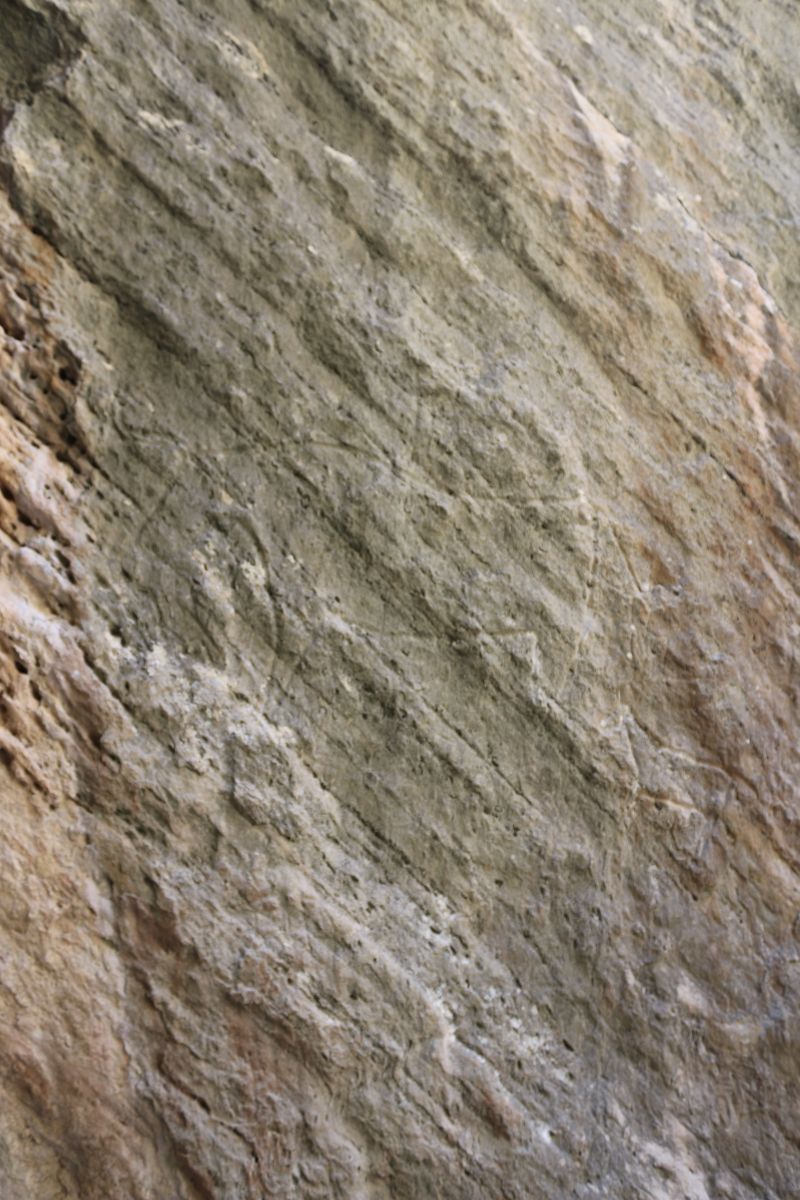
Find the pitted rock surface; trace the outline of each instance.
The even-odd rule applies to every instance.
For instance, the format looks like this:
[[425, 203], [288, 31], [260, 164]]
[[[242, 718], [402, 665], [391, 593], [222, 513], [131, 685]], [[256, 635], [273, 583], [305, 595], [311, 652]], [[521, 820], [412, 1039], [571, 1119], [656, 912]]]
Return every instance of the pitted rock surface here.
[[787, 1200], [800, 1194], [800, 885], [798, 711], [800, 608], [800, 71], [800, 12], [784, 0], [563, 0], [308, 0], [3, 0], [0, 4], [0, 843], [0, 1192], [5, 1200]]

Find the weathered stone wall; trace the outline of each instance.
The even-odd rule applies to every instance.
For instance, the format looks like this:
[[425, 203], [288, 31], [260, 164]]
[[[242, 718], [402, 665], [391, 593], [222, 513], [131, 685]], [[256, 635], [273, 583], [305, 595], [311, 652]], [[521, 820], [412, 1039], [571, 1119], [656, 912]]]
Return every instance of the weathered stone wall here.
[[800, 14], [793, 0], [564, 0], [224, 0], [0, 0], [0, 964], [0, 1192], [4, 1200], [563, 1200], [789, 1200], [800, 1193], [800, 850], [798, 824], [800, 97]]

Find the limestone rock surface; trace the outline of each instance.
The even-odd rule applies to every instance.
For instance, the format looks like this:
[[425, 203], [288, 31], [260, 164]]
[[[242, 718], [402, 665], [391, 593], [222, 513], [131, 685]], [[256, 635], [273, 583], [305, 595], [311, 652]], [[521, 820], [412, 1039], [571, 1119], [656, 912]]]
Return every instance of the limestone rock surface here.
[[12, 1200], [781, 1200], [800, 1196], [800, 660], [800, 362], [800, 12], [794, 0], [289, 0], [0, 0], [0, 1195]]

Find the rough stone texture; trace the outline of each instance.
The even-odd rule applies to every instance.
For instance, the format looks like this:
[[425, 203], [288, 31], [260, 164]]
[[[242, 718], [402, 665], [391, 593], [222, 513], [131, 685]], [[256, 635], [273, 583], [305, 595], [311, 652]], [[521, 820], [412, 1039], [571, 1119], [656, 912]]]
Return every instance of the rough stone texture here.
[[0, 901], [0, 1191], [4, 1200], [502, 1199], [787, 1200], [800, 1194], [800, 847], [798, 843], [799, 399], [800, 16], [795, 0], [534, 0], [126, 0], [0, 0], [0, 626], [2, 858]]

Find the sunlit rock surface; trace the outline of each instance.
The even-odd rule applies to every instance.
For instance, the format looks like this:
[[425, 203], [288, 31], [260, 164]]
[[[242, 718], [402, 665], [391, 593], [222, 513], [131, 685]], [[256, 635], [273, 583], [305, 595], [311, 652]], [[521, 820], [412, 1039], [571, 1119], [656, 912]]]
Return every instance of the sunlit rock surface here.
[[798, 797], [800, 149], [800, 13], [786, 0], [403, 1], [397, 0], [3, 0], [0, 4], [0, 859], [0, 1192], [5, 1200], [787, 1200], [800, 1194], [800, 864]]

